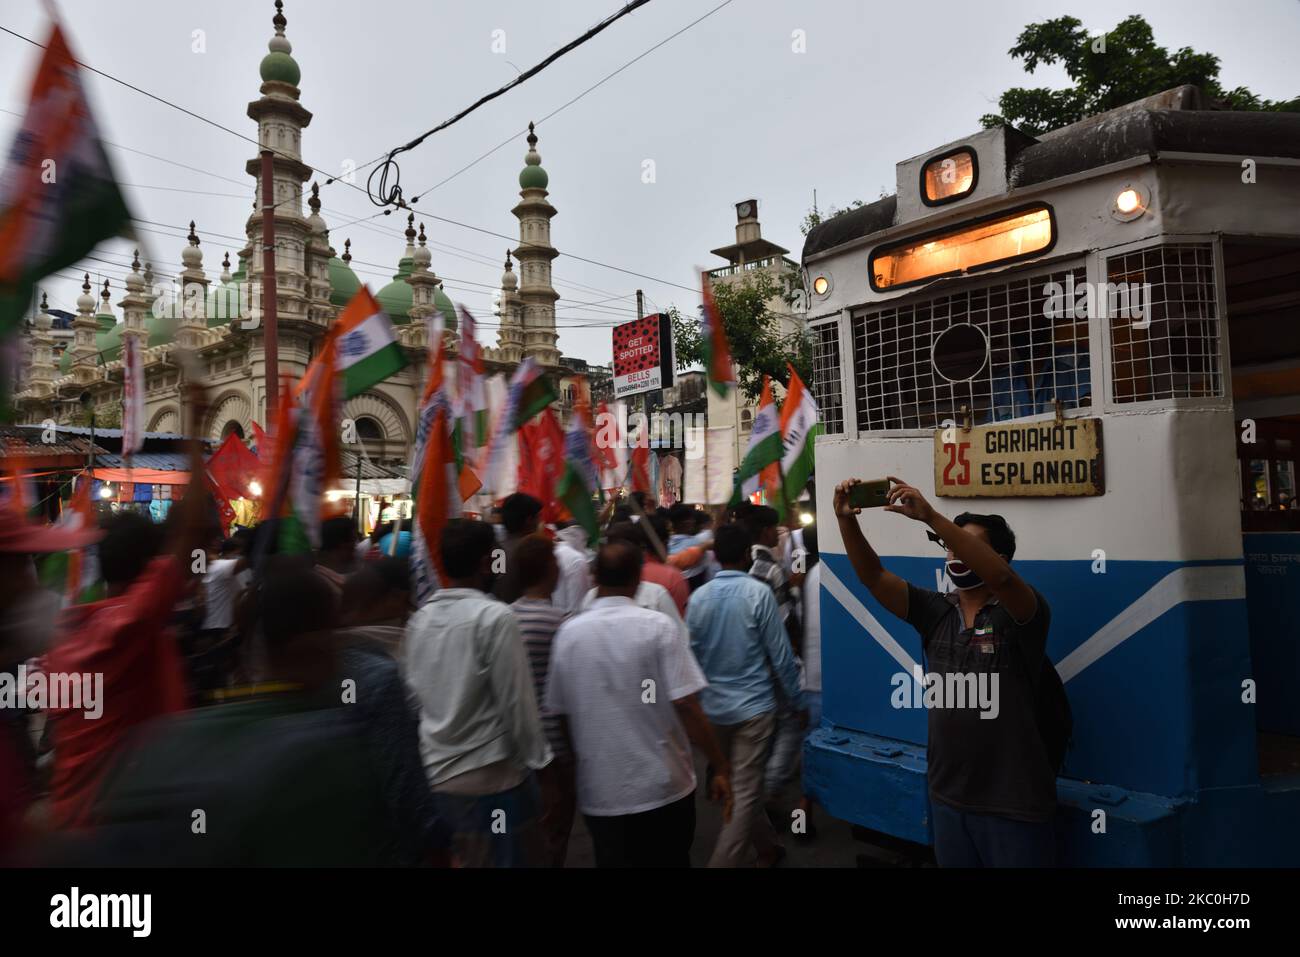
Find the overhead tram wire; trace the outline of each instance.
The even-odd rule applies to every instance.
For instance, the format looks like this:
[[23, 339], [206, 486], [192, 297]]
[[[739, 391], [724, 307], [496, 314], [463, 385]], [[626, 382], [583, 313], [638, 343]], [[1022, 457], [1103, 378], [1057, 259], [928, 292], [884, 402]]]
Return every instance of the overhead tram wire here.
[[[373, 170], [367, 180], [367, 194], [375, 205], [405, 208], [400, 182], [400, 169], [393, 159], [401, 153], [410, 151], [421, 145], [432, 135], [453, 125], [479, 108], [525, 82], [570, 52], [584, 44], [616, 22], [646, 4], [650, 0], [629, 0], [623, 7], [512, 80], [498, 89], [481, 97], [468, 107], [405, 144], [390, 151], [382, 165]], [[380, 178], [378, 188], [382, 193], [378, 200], [371, 190], [371, 185], [377, 174]], [[396, 173], [397, 181], [388, 189], [389, 168]]]
[[[260, 149], [269, 149], [276, 154], [284, 156], [288, 155], [269, 146], [265, 146], [258, 140], [248, 136], [192, 111], [173, 102], [141, 88], [131, 83], [88, 64], [74, 58], [74, 63], [96, 74], [180, 112], [256, 146]], [[700, 293], [699, 289], [685, 286], [665, 280], [639, 273], [596, 260], [578, 256], [571, 253], [563, 253], [571, 258], [593, 265], [621, 272], [651, 281], [681, 289], [694, 293]], [[575, 41], [524, 74], [523, 74], [510, 84], [480, 100], [469, 109], [471, 110], [504, 92], [519, 81], [532, 75], [580, 43]], [[649, 1], [647, 0], [634, 0], [620, 11], [598, 25], [589, 33], [592, 37], [617, 19]], [[512, 242], [519, 241], [514, 238], [488, 230], [441, 217], [433, 216], [426, 214], [428, 218], [435, 219], [465, 228], [506, 239]], [[8, 34], [41, 49], [45, 49], [46, 45], [6, 27], [0, 25], [0, 31]], [[322, 170], [304, 163], [311, 169], [332, 182], [334, 181], [341, 182], [361, 192], [365, 192], [369, 195], [368, 191], [345, 180], [341, 180]], [[724, 0], [724, 2], [668, 38], [670, 39], [693, 26], [713, 13], [730, 3], [733, 0]], [[398, 150], [409, 149], [418, 144], [434, 132], [446, 126], [446, 122], [419, 137]], [[389, 209], [365, 218], [373, 218], [393, 211]], [[363, 220], [356, 220], [338, 228], [345, 228]], [[299, 197], [295, 196], [280, 202], [286, 202], [296, 199], [300, 201]], [[589, 91], [585, 91], [571, 102], [575, 102]], [[467, 115], [468, 110], [464, 112], [451, 120], [454, 121], [463, 115]], [[238, 238], [238, 242], [248, 242], [247, 237]], [[584, 36], [579, 42], [584, 42], [591, 36]], [[288, 157], [298, 162], [303, 162], [298, 158]], [[532, 245], [522, 241], [520, 245]], [[558, 110], [552, 112], [549, 116], [555, 115]], [[668, 40], [661, 41], [660, 45]]]

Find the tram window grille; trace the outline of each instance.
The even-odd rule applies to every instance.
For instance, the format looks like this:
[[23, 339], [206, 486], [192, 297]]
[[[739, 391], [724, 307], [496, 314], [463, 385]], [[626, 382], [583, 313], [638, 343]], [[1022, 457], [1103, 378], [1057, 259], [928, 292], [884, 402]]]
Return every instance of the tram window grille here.
[[[859, 426], [862, 430], [941, 428], [945, 419], [960, 423], [962, 405], [970, 409], [973, 425], [1053, 412], [1057, 398], [1066, 410], [1091, 404], [1091, 388], [1088, 322], [1082, 309], [1076, 314], [1061, 307], [1068, 281], [1081, 288], [1087, 279], [1082, 267], [957, 292], [930, 300], [910, 302], [857, 315], [852, 319], [855, 395]], [[935, 341], [950, 327], [963, 323], [971, 324], [982, 332], [988, 347], [987, 359], [974, 375], [962, 381], [950, 381], [936, 370], [932, 357]]]
[[[1107, 259], [1107, 274], [1112, 357], [1113, 399], [1120, 403], [1181, 398], [1222, 397], [1223, 380], [1220, 356], [1220, 329], [1214, 273], [1213, 250], [1210, 244], [1171, 244], [1145, 248]], [[1135, 289], [1142, 289], [1142, 309], [1124, 309], [1122, 296], [1126, 291], [1132, 304]]]
[[813, 369], [812, 390], [819, 409], [824, 432], [828, 434], [842, 434], [844, 429], [843, 403], [839, 341], [839, 321], [832, 321], [813, 329]]

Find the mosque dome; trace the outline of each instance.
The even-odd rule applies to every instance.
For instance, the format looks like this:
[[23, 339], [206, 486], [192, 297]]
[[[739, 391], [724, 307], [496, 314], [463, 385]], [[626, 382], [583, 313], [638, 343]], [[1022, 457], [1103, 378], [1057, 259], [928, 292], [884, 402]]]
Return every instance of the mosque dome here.
[[528, 140], [529, 150], [525, 158], [525, 167], [519, 175], [519, 184], [522, 189], [534, 188], [539, 189], [547, 189], [549, 178], [545, 170], [540, 165], [541, 161], [540, 156], [536, 149], [537, 139], [534, 130], [534, 125], [530, 123]]
[[331, 288], [330, 303], [335, 306], [341, 307], [347, 304], [359, 290], [361, 286], [361, 282], [355, 273], [344, 259], [337, 257], [332, 257], [328, 263], [329, 280]]

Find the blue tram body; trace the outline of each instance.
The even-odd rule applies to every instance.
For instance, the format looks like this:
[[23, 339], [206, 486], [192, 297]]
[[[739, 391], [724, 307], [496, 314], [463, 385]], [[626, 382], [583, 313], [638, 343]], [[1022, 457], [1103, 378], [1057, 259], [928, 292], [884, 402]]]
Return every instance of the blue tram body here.
[[[1197, 91], [1184, 87], [1034, 139], [1007, 128], [989, 130], [898, 164], [898, 194], [824, 222], [810, 233], [803, 253], [815, 355], [814, 389], [828, 433], [817, 441], [816, 484], [822, 563], [823, 721], [805, 743], [805, 787], [832, 816], [920, 845], [932, 841], [926, 778], [926, 711], [895, 706], [893, 681], [922, 663], [919, 636], [875, 601], [848, 565], [830, 505], [835, 484], [844, 479], [901, 476], [917, 485], [948, 516], [966, 510], [1003, 513], [1020, 539], [1014, 566], [1052, 605], [1048, 653], [1061, 675], [1074, 712], [1074, 736], [1058, 785], [1060, 858], [1067, 865], [1300, 864], [1300, 513], [1294, 506], [1300, 439], [1300, 116], [1197, 110]], [[949, 481], [936, 457], [936, 432], [999, 423], [1070, 421], [1096, 419], [1102, 436], [1100, 494], [949, 498], [935, 484]], [[889, 570], [923, 586], [944, 588], [942, 555], [915, 522], [864, 509], [863, 528]], [[981, 355], [940, 354], [945, 331], [969, 324], [984, 337], [983, 363], [968, 377]], [[1064, 317], [1047, 301], [1065, 280], [1083, 290], [1081, 314]], [[1146, 314], [1117, 311], [1116, 286], [1145, 284]]]

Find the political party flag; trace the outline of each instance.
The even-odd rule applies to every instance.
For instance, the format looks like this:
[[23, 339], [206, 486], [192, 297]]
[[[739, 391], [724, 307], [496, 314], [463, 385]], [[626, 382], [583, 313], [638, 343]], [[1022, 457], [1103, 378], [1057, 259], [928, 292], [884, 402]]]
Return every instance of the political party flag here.
[[786, 504], [793, 508], [813, 471], [814, 463], [814, 444], [816, 436], [822, 433], [823, 428], [819, 421], [819, 411], [812, 393], [806, 387], [792, 366], [788, 366], [790, 378], [781, 414], [780, 427], [783, 449], [781, 468], [784, 478], [784, 492], [772, 503], [781, 514], [783, 521], [787, 519]]
[[256, 455], [246, 447], [240, 438], [233, 431], [208, 461], [207, 468], [217, 487], [224, 490], [229, 498], [255, 498], [250, 487], [259, 470], [259, 461]]
[[337, 341], [337, 368], [343, 378], [343, 394], [345, 399], [358, 395], [404, 368], [407, 362], [388, 317], [366, 286], [362, 286], [343, 309], [332, 330]]
[[730, 390], [736, 383], [729, 344], [713, 295], [709, 278], [706, 274], [701, 273], [703, 300], [701, 337], [704, 355], [707, 382], [721, 398], [726, 398]]
[[[77, 604], [93, 586], [99, 575], [96, 549], [90, 547], [71, 550], [67, 557], [67, 576], [65, 596], [65, 604]], [[60, 525], [70, 529], [83, 529], [93, 527], [95, 523], [95, 515], [91, 497], [92, 481], [88, 473], [77, 479], [77, 486], [60, 520]]]
[[478, 450], [488, 443], [488, 418], [487, 379], [482, 350], [476, 338], [476, 321], [463, 305], [458, 305], [461, 337], [458, 353], [458, 388], [461, 407], [459, 413], [462, 435], [462, 452], [474, 461], [478, 462]]
[[122, 233], [129, 227], [130, 214], [106, 154], [73, 57], [60, 25], [54, 24], [32, 86], [25, 115], [10, 150], [0, 185], [0, 339], [15, 330], [31, 300], [31, 291], [37, 279], [78, 262], [102, 240]]
[[761, 486], [779, 494], [779, 473], [778, 464], [783, 456], [777, 409], [772, 396], [770, 377], [765, 375], [759, 406], [753, 422], [747, 450], [736, 477], [735, 491], [729, 504], [733, 507], [739, 504]]
[[[600, 489], [611, 490], [620, 486], [626, 470], [626, 462], [620, 462], [620, 452], [625, 452], [621, 446], [622, 439], [618, 424], [619, 420], [618, 412], [610, 410], [606, 402], [601, 401], [596, 414], [593, 442], [593, 459], [598, 471]], [[617, 408], [622, 409], [622, 404], [616, 404]]]
[[599, 523], [593, 497], [599, 494], [599, 483], [598, 472], [591, 453], [592, 443], [585, 409], [575, 410], [564, 444], [564, 471], [556, 488], [556, 497], [588, 534], [588, 545], [594, 545], [599, 537]]
[[132, 334], [123, 337], [122, 351], [124, 376], [122, 419], [122, 455], [128, 457], [141, 450], [144, 440], [145, 395], [143, 365], [138, 337]]
[[446, 580], [440, 545], [440, 536], [447, 522], [460, 514], [463, 500], [460, 493], [456, 451], [452, 442], [453, 412], [444, 377], [444, 322], [440, 313], [430, 318], [429, 339], [431, 356], [430, 373], [417, 418], [417, 431], [410, 469], [416, 498], [415, 520], [412, 537], [412, 580], [417, 605], [423, 604]]
[[260, 459], [264, 452], [268, 452], [270, 448], [270, 443], [266, 433], [258, 422], [251, 421], [253, 437], [249, 447], [249, 450]]
[[557, 485], [564, 471], [565, 436], [553, 411], [547, 407], [536, 421], [523, 426], [519, 434], [520, 452], [519, 461], [518, 490], [531, 495], [544, 504], [543, 521], [550, 522], [560, 520], [555, 506]]
[[505, 407], [497, 420], [488, 452], [484, 476], [492, 492], [498, 492], [502, 482], [508, 480], [502, 474], [502, 466], [508, 454], [508, 446], [525, 423], [557, 398], [553, 387], [533, 357], [527, 357], [519, 365], [510, 381]]
[[338, 336], [327, 335], [317, 356], [307, 370], [297, 392], [298, 413], [296, 435], [289, 461], [290, 472], [288, 490], [291, 513], [297, 522], [287, 522], [281, 529], [281, 551], [299, 552], [319, 547], [323, 496], [327, 487], [337, 482], [341, 474], [338, 424], [341, 406], [340, 389], [341, 376], [336, 374]]

